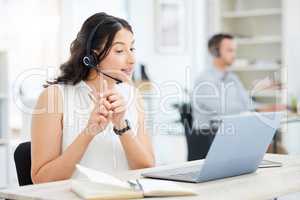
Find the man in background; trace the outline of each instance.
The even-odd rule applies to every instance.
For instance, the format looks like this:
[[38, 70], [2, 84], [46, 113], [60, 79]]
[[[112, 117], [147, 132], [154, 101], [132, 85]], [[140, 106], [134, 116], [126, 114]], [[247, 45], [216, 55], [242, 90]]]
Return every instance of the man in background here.
[[[249, 112], [254, 111], [263, 112], [276, 111], [285, 109], [285, 106], [281, 105], [273, 105], [261, 106], [255, 102], [254, 102], [237, 76], [229, 70], [230, 66], [234, 63], [236, 56], [236, 44], [232, 35], [220, 33], [222, 34], [217, 34], [211, 37], [208, 42], [208, 49], [213, 58], [211, 63], [200, 75], [196, 80], [193, 90], [191, 99], [193, 115], [193, 129], [200, 130], [200, 134], [206, 133], [206, 141], [211, 142], [215, 131], [212, 130], [214, 119], [218, 118], [218, 116], [227, 115], [240, 114], [244, 112]], [[211, 146], [209, 144], [205, 146]]]
[[234, 63], [236, 56], [236, 44], [232, 35], [220, 33], [222, 34], [217, 34], [211, 37], [208, 42], [208, 49], [213, 58], [212, 62], [200, 76], [196, 79], [193, 94], [192, 101], [194, 124], [198, 129], [209, 129], [210, 127], [211, 119], [223, 115], [229, 115], [252, 111], [265, 112], [276, 111], [285, 109], [285, 106], [281, 105], [269, 105], [261, 106], [252, 99], [239, 79], [229, 68]]

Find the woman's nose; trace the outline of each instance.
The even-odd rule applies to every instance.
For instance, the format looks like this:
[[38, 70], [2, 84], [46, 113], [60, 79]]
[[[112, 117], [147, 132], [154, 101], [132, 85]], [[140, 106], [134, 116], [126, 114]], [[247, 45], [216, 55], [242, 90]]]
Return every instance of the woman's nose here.
[[135, 55], [133, 52], [130, 52], [128, 55], [128, 63], [131, 64], [135, 64], [136, 60]]

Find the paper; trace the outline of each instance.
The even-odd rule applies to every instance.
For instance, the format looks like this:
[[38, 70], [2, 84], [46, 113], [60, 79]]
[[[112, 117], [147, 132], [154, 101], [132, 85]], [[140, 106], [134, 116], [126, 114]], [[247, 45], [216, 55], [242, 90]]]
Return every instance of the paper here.
[[76, 167], [78, 171], [86, 176], [89, 180], [89, 181], [111, 186], [123, 189], [131, 189], [131, 188], [128, 183], [122, 181], [110, 175], [88, 168], [82, 166], [77, 164]]
[[159, 180], [149, 179], [140, 179], [138, 180], [142, 187], [144, 194], [145, 197], [150, 197], [161, 196], [159, 197], [168, 196], [179, 196], [192, 195], [196, 195], [196, 193], [192, 190], [181, 186], [174, 182], [170, 181]]
[[79, 165], [75, 165], [79, 172], [86, 176], [89, 180], [72, 180], [72, 190], [81, 197], [85, 199], [128, 199], [133, 198], [152, 197], [181, 196], [190, 195], [197, 195], [194, 191], [188, 188], [185, 188], [174, 182], [170, 181], [159, 180], [149, 179], [141, 179], [124, 182], [110, 175], [88, 168]]

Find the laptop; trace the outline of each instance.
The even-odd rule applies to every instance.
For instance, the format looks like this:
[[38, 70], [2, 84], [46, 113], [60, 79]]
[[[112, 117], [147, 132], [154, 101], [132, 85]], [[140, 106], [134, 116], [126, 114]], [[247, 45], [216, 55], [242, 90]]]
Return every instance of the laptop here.
[[[245, 115], [235, 115], [222, 117], [220, 121], [220, 126], [209, 150], [205, 160], [202, 162], [197, 162], [193, 165], [189, 166], [185, 166], [164, 170], [154, 171], [142, 174], [143, 177], [179, 181], [197, 183], [219, 179], [229, 177], [237, 176], [250, 173], [255, 172], [261, 163], [269, 145], [271, 142], [274, 135], [280, 124], [282, 113], [276, 112], [272, 112], [268, 113], [249, 113]], [[265, 161], [264, 165], [268, 165], [269, 161]], [[280, 162], [276, 164], [280, 166]]]

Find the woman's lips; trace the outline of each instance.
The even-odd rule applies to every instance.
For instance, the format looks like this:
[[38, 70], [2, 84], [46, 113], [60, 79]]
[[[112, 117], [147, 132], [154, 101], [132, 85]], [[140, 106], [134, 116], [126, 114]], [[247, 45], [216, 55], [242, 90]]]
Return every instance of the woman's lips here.
[[130, 76], [132, 74], [132, 70], [130, 69], [122, 69], [121, 71]]

